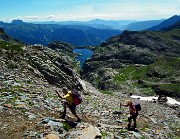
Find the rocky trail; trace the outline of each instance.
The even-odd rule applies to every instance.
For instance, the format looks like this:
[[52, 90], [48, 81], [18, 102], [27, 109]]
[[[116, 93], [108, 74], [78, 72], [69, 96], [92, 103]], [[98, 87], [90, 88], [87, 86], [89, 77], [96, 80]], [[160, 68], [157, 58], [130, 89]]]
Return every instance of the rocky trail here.
[[110, 95], [99, 92], [89, 84], [83, 81], [82, 82], [86, 91], [86, 95], [83, 95], [83, 101], [77, 108], [78, 113], [83, 121], [79, 123], [75, 122], [76, 120], [70, 112], [69, 109], [65, 120], [59, 119], [59, 112], [63, 110], [61, 102], [57, 97], [55, 91], [61, 89], [49, 84], [46, 80], [31, 76], [26, 76], [29, 75], [28, 71], [23, 70], [21, 74], [16, 74], [16, 71], [10, 72], [1, 76], [0, 78], [1, 84], [0, 105], [0, 138], [3, 139], [13, 138], [20, 139], [35, 139], [49, 137], [66, 139], [67, 138], [71, 139], [78, 138], [82, 139], [98, 138], [112, 139], [114, 138], [118, 139], [125, 138], [133, 139], [138, 138], [145, 138], [149, 139], [154, 138], [171, 138], [180, 137], [180, 119], [177, 115], [177, 110], [170, 108], [165, 105], [149, 102], [141, 101], [142, 106], [142, 110], [141, 110], [137, 120], [137, 125], [139, 132], [129, 131], [125, 129], [127, 122], [128, 112], [128, 108], [119, 109], [119, 103], [125, 101], [129, 95], [122, 92], [114, 92]]
[[[139, 132], [127, 131], [126, 129], [128, 114], [128, 108], [124, 108], [120, 109], [119, 106], [120, 102], [125, 102], [125, 100], [129, 99], [128, 93], [121, 91], [111, 93], [99, 91], [90, 84], [82, 80], [77, 77], [75, 81], [82, 85], [83, 91], [80, 91], [84, 100], [77, 108], [77, 112], [83, 121], [77, 123], [75, 118], [68, 109], [66, 119], [60, 119], [60, 113], [63, 109], [61, 101], [56, 94], [56, 90], [62, 90], [58, 86], [61, 82], [58, 85], [50, 83], [47, 79], [47, 75], [53, 79], [58, 79], [59, 82], [61, 78], [68, 79], [68, 86], [71, 86], [73, 80], [69, 77], [74, 77], [75, 73], [73, 72], [68, 72], [70, 75], [64, 74], [66, 72], [62, 70], [59, 78], [54, 75], [59, 67], [64, 66], [57, 63], [56, 59], [60, 60], [58, 56], [54, 59], [50, 59], [48, 58], [55, 54], [49, 50], [48, 56], [43, 52], [47, 53], [47, 49], [39, 51], [39, 49], [32, 52], [39, 56], [33, 59], [30, 55], [31, 62], [36, 61], [36, 65], [39, 70], [35, 70], [35, 68], [28, 64], [27, 60], [21, 57], [14, 60], [5, 56], [0, 57], [0, 109], [0, 139], [49, 139], [47, 138], [56, 139], [92, 139], [96, 138], [111, 139], [145, 139], [143, 138], [152, 139], [167, 139], [172, 138], [176, 139], [180, 138], [180, 118], [178, 117], [179, 107], [175, 105], [171, 107], [165, 104], [160, 104], [152, 102], [141, 101], [142, 109], [139, 113], [137, 121], [137, 125]], [[44, 64], [41, 59], [45, 59]], [[43, 65], [41, 68], [39, 63]], [[62, 83], [64, 87], [65, 81]], [[5, 55], [8, 52], [4, 51]], [[70, 68], [66, 68], [70, 71]], [[41, 73], [47, 73], [44, 75]], [[30, 53], [29, 48], [28, 51]], [[54, 63], [56, 63], [56, 67]]]

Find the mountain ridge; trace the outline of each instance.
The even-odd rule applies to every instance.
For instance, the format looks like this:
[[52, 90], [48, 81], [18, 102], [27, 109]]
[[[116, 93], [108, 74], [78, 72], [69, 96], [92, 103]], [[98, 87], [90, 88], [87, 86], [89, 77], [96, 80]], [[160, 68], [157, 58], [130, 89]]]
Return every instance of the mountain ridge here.
[[[68, 42], [76, 46], [77, 46], [98, 45], [104, 41], [111, 36], [113, 36], [121, 33], [121, 31], [120, 30], [106, 29], [98, 29], [86, 26], [67, 25], [42, 25], [26, 23], [22, 24], [16, 24], [6, 23], [4, 24], [0, 24], [0, 27], [4, 29], [7, 34], [28, 44], [39, 44], [46, 45], [51, 42], [56, 41], [61, 41]], [[95, 32], [97, 33], [92, 33]]]
[[163, 22], [156, 26], [150, 28], [147, 30], [155, 30], [153, 31], [161, 30], [161, 29], [172, 25], [179, 21], [180, 21], [180, 15], [175, 15], [171, 17], [163, 21]]
[[[91, 58], [86, 61], [82, 70], [81, 74], [83, 78], [88, 80], [91, 83], [98, 88], [102, 90], [116, 90], [124, 88], [124, 84], [133, 88], [141, 88], [141, 85], [147, 87], [151, 88], [150, 94], [156, 93], [159, 94], [159, 93], [178, 97], [180, 96], [178, 87], [179, 85], [179, 78], [180, 74], [178, 69], [177, 71], [177, 75], [165, 69], [175, 70], [173, 67], [179, 66], [180, 47], [180, 27], [173, 25], [170, 30], [166, 31], [124, 31], [121, 35], [115, 36], [102, 43], [100, 47], [95, 48], [94, 54]], [[168, 63], [169, 61], [174, 61], [174, 65], [171, 65], [172, 62]], [[161, 64], [157, 61], [168, 64], [165, 65]], [[147, 76], [149, 72], [153, 76]], [[158, 83], [156, 78], [160, 78]], [[169, 86], [166, 89], [165, 86]], [[134, 92], [134, 89], [130, 90]], [[159, 63], [155, 65], [154, 63]], [[163, 65], [163, 67], [159, 66]], [[152, 66], [154, 64], [154, 67]]]

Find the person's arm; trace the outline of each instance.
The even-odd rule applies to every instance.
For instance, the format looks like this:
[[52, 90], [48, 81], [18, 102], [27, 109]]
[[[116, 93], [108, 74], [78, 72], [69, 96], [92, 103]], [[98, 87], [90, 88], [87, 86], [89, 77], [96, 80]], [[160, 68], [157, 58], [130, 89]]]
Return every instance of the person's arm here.
[[57, 94], [59, 98], [64, 99], [66, 99], [64, 97], [60, 95], [58, 91], [56, 91]]
[[121, 104], [120, 102], [120, 109], [122, 105], [123, 106], [128, 107], [128, 104]]

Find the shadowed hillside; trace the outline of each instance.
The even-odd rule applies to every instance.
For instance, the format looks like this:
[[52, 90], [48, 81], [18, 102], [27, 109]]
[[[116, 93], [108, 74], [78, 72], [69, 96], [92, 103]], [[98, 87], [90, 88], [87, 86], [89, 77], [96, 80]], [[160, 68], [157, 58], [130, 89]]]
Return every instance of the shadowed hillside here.
[[[165, 31], [154, 32], [152, 31], [143, 31], [139, 32], [133, 31], [125, 31], [120, 35], [113, 37], [109, 39], [105, 42], [101, 44], [101, 47], [95, 48], [95, 52], [92, 58], [87, 60], [83, 68], [82, 73], [83, 78], [87, 80], [97, 87], [102, 90], [113, 90], [124, 89], [128, 91], [133, 91], [152, 94], [165, 94], [170, 96], [179, 97], [179, 68], [180, 46], [180, 29], [177, 23]], [[165, 63], [167, 64], [160, 64]]]
[[74, 45], [75, 46], [84, 46], [93, 45], [93, 46], [101, 44], [104, 41], [110, 37], [120, 34], [121, 32], [120, 30], [110, 29], [97, 29], [92, 27], [80, 25], [67, 25], [47, 24], [35, 24], [25, 23], [22, 21], [17, 20], [11, 23], [1, 23], [0, 26], [8, 35], [20, 40], [25, 43], [30, 44], [39, 44], [46, 45], [51, 42], [56, 41], [61, 41], [70, 43]]

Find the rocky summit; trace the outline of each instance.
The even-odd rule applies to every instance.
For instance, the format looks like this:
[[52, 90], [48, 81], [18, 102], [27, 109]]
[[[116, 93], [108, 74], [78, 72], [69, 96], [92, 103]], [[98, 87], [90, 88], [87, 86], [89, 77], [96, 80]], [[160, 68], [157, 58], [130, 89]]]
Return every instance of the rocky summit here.
[[[145, 53], [140, 50], [135, 50], [129, 45], [123, 45], [123, 49], [121, 53], [125, 55], [117, 55], [115, 52], [118, 48], [109, 47], [108, 49], [114, 50], [115, 58], [111, 62], [110, 57], [113, 54], [109, 54], [102, 56], [95, 55], [96, 60], [104, 58], [104, 63], [100, 62], [96, 64], [90, 58], [84, 68], [87, 68], [88, 62], [92, 61], [93, 66], [89, 66], [89, 70], [93, 76], [102, 76], [105, 81], [109, 80], [109, 83], [103, 83], [103, 79], [99, 85], [100, 90], [92, 86], [89, 82], [82, 80], [79, 73], [78, 62], [74, 60], [75, 56], [70, 50], [74, 48], [70, 44], [59, 42], [50, 43], [48, 47], [42, 46], [30, 46], [22, 43], [7, 36], [2, 29], [0, 32], [0, 115], [0, 139], [75, 139], [93, 139], [97, 138], [106, 139], [137, 139], [137, 138], [141, 139], [145, 138], [150, 139], [158, 139], [173, 138], [178, 139], [180, 136], [180, 130], [179, 105], [176, 104], [172, 105], [165, 103], [158, 104], [156, 100], [150, 101], [140, 101], [142, 108], [137, 119], [137, 131], [130, 131], [126, 130], [128, 114], [128, 108], [119, 107], [120, 102], [125, 102], [129, 97], [129, 93], [127, 90], [127, 84], [122, 84], [114, 90], [108, 91], [104, 88], [109, 88], [113, 86], [111, 77], [120, 73], [114, 68], [126, 67], [128, 63], [135, 63], [137, 68], [134, 70], [130, 69], [132, 72], [141, 71], [138, 67], [154, 63], [158, 58], [151, 53]], [[61, 92], [61, 88], [65, 86], [71, 89], [77, 89], [84, 99], [81, 104], [77, 106], [77, 112], [81, 119], [81, 122], [76, 122], [76, 118], [71, 113], [68, 108], [65, 119], [60, 119], [60, 114], [63, 110], [61, 99], [56, 95], [56, 91]], [[150, 78], [161, 78], [165, 76], [165, 72], [158, 72], [158, 68], [153, 66], [146, 75]], [[147, 85], [153, 82], [145, 81], [145, 76], [138, 81]], [[103, 70], [98, 70], [99, 74], [95, 74], [96, 67], [100, 67], [98, 64], [102, 64]], [[128, 55], [133, 51], [137, 51], [137, 55], [133, 56], [128, 59]], [[122, 79], [126, 79], [130, 89], [133, 81], [126, 78]], [[178, 83], [177, 74], [171, 81]], [[138, 59], [138, 55], [142, 55], [142, 59]], [[168, 78], [163, 78], [163, 82], [167, 81]], [[122, 60], [118, 61], [119, 56]], [[120, 44], [117, 46], [121, 47], [122, 45]], [[134, 77], [132, 73], [130, 77]], [[113, 83], [117, 85], [117, 81]], [[122, 77], [120, 74], [118, 78]]]

